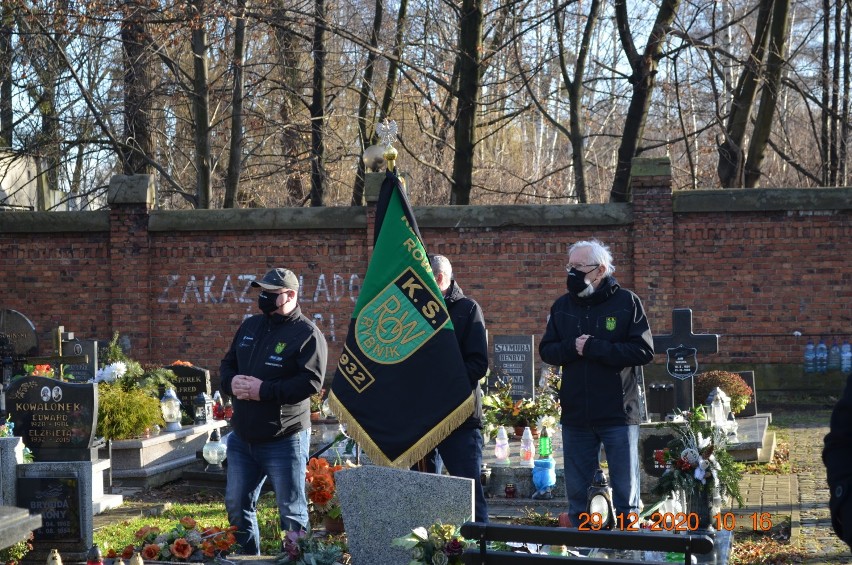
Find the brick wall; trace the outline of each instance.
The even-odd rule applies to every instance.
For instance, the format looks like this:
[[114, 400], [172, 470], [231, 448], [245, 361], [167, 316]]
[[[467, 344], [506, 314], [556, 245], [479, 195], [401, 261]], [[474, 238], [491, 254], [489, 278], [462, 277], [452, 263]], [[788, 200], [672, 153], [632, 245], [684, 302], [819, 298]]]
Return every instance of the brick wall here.
[[[852, 189], [756, 191], [700, 191], [672, 194], [668, 161], [640, 160], [633, 169], [634, 203], [579, 206], [428, 207], [415, 210], [428, 251], [451, 257], [459, 284], [483, 305], [490, 334], [542, 334], [552, 301], [564, 291], [567, 247], [575, 240], [597, 237], [612, 247], [620, 283], [641, 295], [656, 334], [669, 333], [672, 308], [692, 307], [696, 333], [720, 333], [720, 354], [702, 357], [701, 363], [799, 364], [806, 338], [852, 339], [852, 261], [848, 260], [852, 231]], [[35, 324], [42, 354], [50, 354], [50, 331], [59, 324], [83, 339], [109, 339], [115, 330], [127, 338], [131, 356], [143, 362], [169, 363], [180, 358], [209, 368], [216, 381], [221, 358], [242, 318], [256, 311], [256, 292], [248, 288], [249, 281], [274, 266], [289, 267], [302, 277], [301, 307], [318, 322], [330, 344], [329, 368], [333, 371], [366, 267], [373, 234], [366, 227], [373, 214], [362, 209], [234, 210], [166, 212], [149, 210], [152, 187], [121, 192], [121, 177], [115, 178], [110, 212], [0, 213], [0, 308], [19, 310]]]

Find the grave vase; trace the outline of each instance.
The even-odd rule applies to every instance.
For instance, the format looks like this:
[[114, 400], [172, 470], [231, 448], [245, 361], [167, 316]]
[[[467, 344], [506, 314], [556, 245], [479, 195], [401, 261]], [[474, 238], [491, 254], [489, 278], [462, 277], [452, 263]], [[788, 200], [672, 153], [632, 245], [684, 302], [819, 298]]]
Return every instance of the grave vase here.
[[342, 515], [335, 518], [325, 515], [323, 518], [323, 526], [327, 533], [332, 534], [340, 534], [344, 532], [345, 528]]
[[686, 502], [687, 524], [689, 528], [701, 533], [712, 535], [715, 531], [712, 514], [713, 510], [713, 487], [708, 487], [702, 488], [701, 484], [696, 482], [696, 486], [691, 490], [686, 493]]

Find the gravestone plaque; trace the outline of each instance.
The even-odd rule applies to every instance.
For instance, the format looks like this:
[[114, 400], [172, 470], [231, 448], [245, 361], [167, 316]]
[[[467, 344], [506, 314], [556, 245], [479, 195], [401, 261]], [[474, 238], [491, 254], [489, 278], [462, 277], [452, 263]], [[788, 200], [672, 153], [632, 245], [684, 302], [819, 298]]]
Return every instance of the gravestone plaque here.
[[535, 392], [534, 349], [534, 336], [528, 335], [494, 335], [492, 363], [493, 367], [492, 375], [489, 381], [489, 388], [493, 388], [498, 379], [503, 382], [510, 382], [512, 386], [511, 395], [513, 399], [534, 398]]
[[28, 509], [31, 513], [40, 514], [42, 518], [42, 527], [34, 532], [34, 538], [36, 542], [44, 540], [82, 541], [81, 508], [80, 488], [77, 477], [37, 477], [35, 478], [18, 478], [17, 491], [17, 506]]
[[165, 368], [172, 370], [177, 377], [172, 381], [175, 386], [175, 392], [181, 403], [182, 409], [191, 413], [193, 409], [193, 401], [200, 392], [206, 394], [208, 397], [212, 395], [209, 370], [194, 366], [180, 365], [171, 365]]
[[24, 377], [13, 381], [8, 390], [7, 399], [9, 413], [15, 425], [15, 431], [33, 453], [35, 461], [97, 461], [97, 450], [93, 442], [97, 424], [98, 404], [98, 389], [95, 383], [76, 384], [45, 377]]
[[736, 415], [737, 418], [746, 417], [752, 417], [757, 416], [758, 411], [757, 402], [757, 392], [755, 384], [755, 375], [754, 371], [743, 371], [738, 373], [752, 390], [752, 396], [749, 402], [746, 406], [740, 413]]
[[85, 356], [89, 359], [87, 363], [73, 364], [64, 364], [64, 376], [75, 382], [86, 382], [94, 380], [97, 372], [98, 362], [98, 340], [80, 340], [76, 338], [62, 343], [62, 356]]
[[654, 343], [655, 353], [667, 352], [667, 369], [669, 373], [675, 380], [675, 397], [676, 407], [682, 411], [690, 410], [694, 405], [692, 376], [698, 371], [697, 353], [718, 353], [718, 334], [693, 334], [692, 310], [688, 308], [680, 308], [672, 310], [672, 334], [654, 336]]

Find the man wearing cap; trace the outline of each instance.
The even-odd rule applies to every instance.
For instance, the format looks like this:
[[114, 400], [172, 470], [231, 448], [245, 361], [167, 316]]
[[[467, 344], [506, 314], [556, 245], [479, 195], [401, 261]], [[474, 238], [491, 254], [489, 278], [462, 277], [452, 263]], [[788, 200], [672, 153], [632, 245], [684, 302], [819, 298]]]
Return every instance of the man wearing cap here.
[[228, 435], [227, 481], [225, 502], [230, 524], [237, 527], [236, 539], [245, 554], [260, 555], [260, 537], [256, 513], [256, 507], [263, 483], [268, 476], [276, 496], [282, 531], [308, 529], [308, 517], [305, 477], [310, 435], [309, 397], [321, 389], [326, 369], [327, 345], [323, 335], [313, 322], [303, 315], [297, 301], [299, 285], [296, 275], [288, 269], [277, 268], [268, 272], [261, 281], [253, 281], [251, 286], [260, 288], [257, 305], [263, 314], [251, 316], [243, 322], [220, 366], [221, 392], [233, 398], [232, 433]]

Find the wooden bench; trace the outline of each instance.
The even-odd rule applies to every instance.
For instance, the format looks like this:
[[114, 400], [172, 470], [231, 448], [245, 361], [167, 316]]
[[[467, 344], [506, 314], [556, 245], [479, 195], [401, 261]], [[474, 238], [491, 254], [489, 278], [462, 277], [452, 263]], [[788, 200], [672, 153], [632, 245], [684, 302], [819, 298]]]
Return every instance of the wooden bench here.
[[634, 560], [624, 560], [569, 556], [553, 556], [491, 550], [487, 549], [487, 542], [514, 542], [587, 548], [605, 548], [619, 550], [640, 550], [683, 553], [685, 565], [692, 565], [692, 554], [707, 554], [714, 550], [714, 540], [705, 535], [693, 535], [658, 532], [649, 533], [620, 531], [579, 531], [575, 529], [518, 525], [490, 524], [468, 522], [461, 526], [460, 534], [466, 539], [479, 541], [478, 547], [465, 549], [462, 558], [465, 565], [532, 565], [548, 563], [622, 564], [647, 565], [651, 563], [665, 563]]

